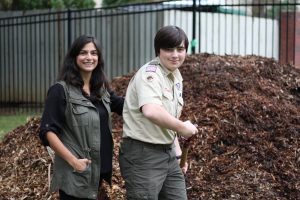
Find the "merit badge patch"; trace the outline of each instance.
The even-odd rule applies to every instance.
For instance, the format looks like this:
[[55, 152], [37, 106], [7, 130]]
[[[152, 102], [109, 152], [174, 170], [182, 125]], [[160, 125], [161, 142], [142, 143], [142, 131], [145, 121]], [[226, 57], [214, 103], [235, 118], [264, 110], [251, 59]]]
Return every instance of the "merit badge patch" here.
[[146, 72], [156, 72], [157, 68], [157, 66], [153, 65], [148, 65], [146, 68]]
[[147, 79], [147, 81], [151, 82], [153, 80], [153, 76], [148, 76]]

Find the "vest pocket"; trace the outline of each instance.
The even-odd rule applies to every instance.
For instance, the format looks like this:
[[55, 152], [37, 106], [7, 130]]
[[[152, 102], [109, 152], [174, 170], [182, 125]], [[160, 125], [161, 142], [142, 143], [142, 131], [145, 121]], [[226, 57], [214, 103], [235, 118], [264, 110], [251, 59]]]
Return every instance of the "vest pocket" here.
[[75, 126], [83, 126], [88, 125], [88, 110], [90, 110], [86, 107], [78, 104], [72, 104], [72, 111], [73, 115], [72, 120], [72, 124]]
[[86, 171], [80, 172], [78, 172], [74, 171], [73, 173], [74, 185], [78, 187], [87, 187], [91, 181], [91, 164], [89, 164], [85, 170]]

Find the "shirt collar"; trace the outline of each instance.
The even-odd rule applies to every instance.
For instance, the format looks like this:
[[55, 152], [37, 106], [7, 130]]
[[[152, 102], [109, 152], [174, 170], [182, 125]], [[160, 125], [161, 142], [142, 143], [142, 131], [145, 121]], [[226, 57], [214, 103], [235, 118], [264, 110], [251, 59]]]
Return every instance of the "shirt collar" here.
[[170, 74], [174, 74], [173, 75], [178, 81], [182, 81], [183, 79], [179, 70], [179, 69], [174, 70], [173, 72], [169, 70], [164, 66], [162, 64], [160, 61], [159, 57], [156, 57], [155, 59], [158, 63], [162, 70], [163, 75], [166, 76], [170, 76]]

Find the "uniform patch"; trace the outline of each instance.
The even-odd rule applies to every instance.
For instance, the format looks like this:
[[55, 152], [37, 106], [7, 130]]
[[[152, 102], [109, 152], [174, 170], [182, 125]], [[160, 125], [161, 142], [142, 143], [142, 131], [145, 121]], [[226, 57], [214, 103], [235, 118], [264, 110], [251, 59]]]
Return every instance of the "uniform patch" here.
[[148, 76], [147, 79], [147, 81], [151, 81], [150, 82], [153, 80], [153, 76]]
[[146, 72], [156, 72], [157, 68], [157, 66], [153, 65], [148, 65], [146, 68]]

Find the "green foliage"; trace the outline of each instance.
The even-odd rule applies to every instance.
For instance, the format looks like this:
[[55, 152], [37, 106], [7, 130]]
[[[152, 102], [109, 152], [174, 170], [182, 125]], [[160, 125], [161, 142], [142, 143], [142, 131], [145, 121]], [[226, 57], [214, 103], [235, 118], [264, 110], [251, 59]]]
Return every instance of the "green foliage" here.
[[20, 114], [16, 115], [1, 115], [0, 118], [0, 141], [2, 140], [5, 135], [5, 134], [21, 125], [24, 125], [27, 121], [28, 116], [23, 114]]
[[93, 7], [97, 4], [95, 4], [94, 0], [60, 0], [63, 1], [65, 8], [95, 8]]
[[11, 7], [11, 6], [13, 2], [13, 0], [0, 0], [0, 7], [1, 9], [0, 10], [6, 10]]
[[160, 0], [103, 0], [103, 6], [116, 6], [128, 4], [137, 3], [146, 3], [153, 2], [157, 2]]
[[94, 0], [0, 0], [0, 8], [3, 10], [24, 10], [43, 9], [47, 9], [56, 8], [60, 9], [69, 8], [76, 8], [80, 9], [85, 8], [94, 8], [95, 4]]
[[121, 5], [125, 3], [129, 3], [127, 2], [131, 0], [129, 0], [125, 1], [127, 0], [103, 0], [102, 4], [104, 5], [102, 6], [112, 6]]
[[38, 9], [49, 8], [48, 1], [49, 0], [0, 0], [0, 8], [3, 10], [21, 10]]
[[51, 4], [53, 8], [61, 9], [65, 7], [64, 1], [62, 0], [50, 0], [50, 4]]
[[75, 0], [73, 1], [74, 3], [75, 8], [94, 8], [95, 4], [96, 3], [92, 0], [84, 0], [78, 1], [80, 0]]

